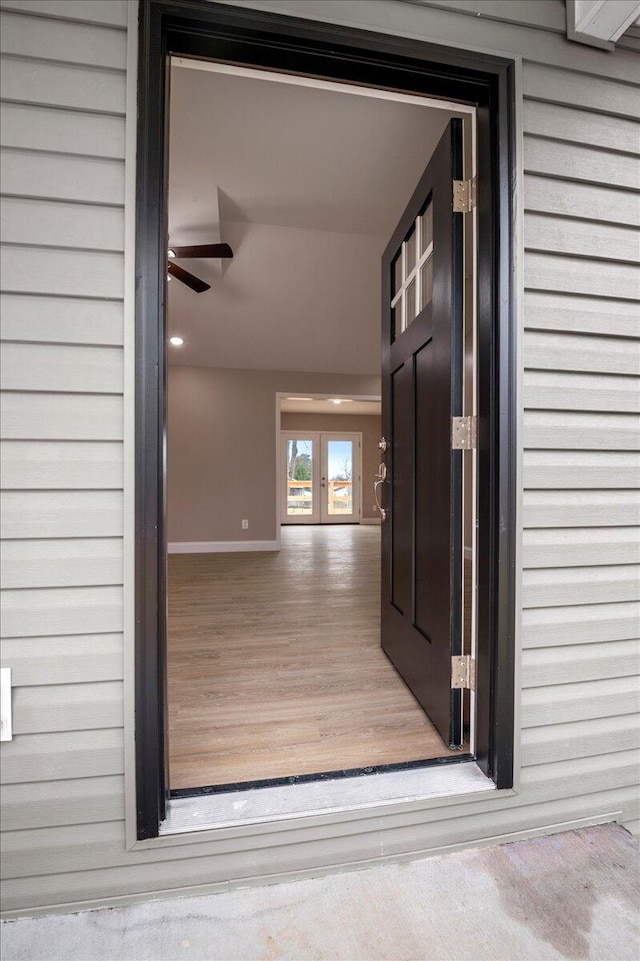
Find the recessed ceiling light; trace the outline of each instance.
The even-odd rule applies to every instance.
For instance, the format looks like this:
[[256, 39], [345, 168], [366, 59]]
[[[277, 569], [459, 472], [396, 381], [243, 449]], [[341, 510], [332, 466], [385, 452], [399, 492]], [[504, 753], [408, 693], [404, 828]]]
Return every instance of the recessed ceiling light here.
[[330, 402], [336, 405], [338, 405], [351, 402], [351, 399], [341, 399], [335, 398], [337, 399], [331, 399]]
[[171, 248], [169, 248], [168, 251], [168, 257], [173, 259], [174, 257], [175, 259], [176, 255], [175, 251]]
[[182, 337], [176, 336], [172, 336], [174, 337], [170, 337], [170, 343], [174, 346], [181, 346], [184, 344], [184, 340]]

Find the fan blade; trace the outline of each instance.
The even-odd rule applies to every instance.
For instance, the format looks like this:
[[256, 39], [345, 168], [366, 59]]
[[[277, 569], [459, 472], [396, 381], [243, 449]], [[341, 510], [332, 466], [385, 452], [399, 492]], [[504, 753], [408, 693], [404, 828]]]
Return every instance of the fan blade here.
[[171, 261], [168, 261], [167, 270], [169, 274], [179, 280], [197, 293], [203, 292], [210, 289], [210, 285], [201, 280], [189, 272], [185, 270]]
[[224, 242], [219, 244], [213, 244], [197, 245], [177, 247], [172, 246], [170, 249], [175, 252], [175, 257], [179, 259], [192, 258], [233, 258], [233, 252], [230, 246]]

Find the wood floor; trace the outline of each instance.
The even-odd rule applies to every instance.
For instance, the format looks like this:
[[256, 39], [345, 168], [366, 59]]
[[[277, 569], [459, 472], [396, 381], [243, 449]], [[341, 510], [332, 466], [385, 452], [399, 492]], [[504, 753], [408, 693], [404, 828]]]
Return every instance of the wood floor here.
[[283, 527], [280, 553], [190, 554], [169, 556], [169, 625], [168, 656], [170, 783], [172, 789], [256, 780], [423, 759], [457, 753], [447, 748], [379, 647], [379, 590], [380, 530], [373, 526]]

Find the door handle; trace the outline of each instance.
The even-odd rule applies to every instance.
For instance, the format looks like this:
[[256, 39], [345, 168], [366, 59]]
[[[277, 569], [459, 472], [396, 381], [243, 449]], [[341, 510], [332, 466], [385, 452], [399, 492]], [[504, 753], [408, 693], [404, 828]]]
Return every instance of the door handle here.
[[382, 522], [386, 520], [387, 513], [386, 509], [382, 507], [379, 500], [378, 491], [379, 486], [385, 482], [381, 478], [373, 482], [373, 491], [375, 504], [380, 513]]
[[374, 502], [381, 515], [381, 521], [384, 522], [387, 516], [387, 510], [381, 506], [378, 491], [379, 487], [385, 482], [387, 475], [386, 465], [382, 462], [379, 466], [379, 470], [373, 485]]

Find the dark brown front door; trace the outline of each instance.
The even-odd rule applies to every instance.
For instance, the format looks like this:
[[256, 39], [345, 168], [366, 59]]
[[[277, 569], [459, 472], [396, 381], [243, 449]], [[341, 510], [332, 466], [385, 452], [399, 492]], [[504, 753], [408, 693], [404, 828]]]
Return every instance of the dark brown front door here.
[[462, 414], [463, 390], [463, 214], [453, 212], [453, 181], [462, 179], [462, 121], [453, 118], [448, 125], [383, 255], [383, 421], [386, 450], [381, 453], [386, 472], [383, 501], [387, 516], [382, 525], [382, 647], [448, 745], [457, 748], [462, 743], [461, 690], [451, 689], [451, 657], [462, 652], [461, 584], [462, 570], [462, 451], [451, 449], [451, 418]]

